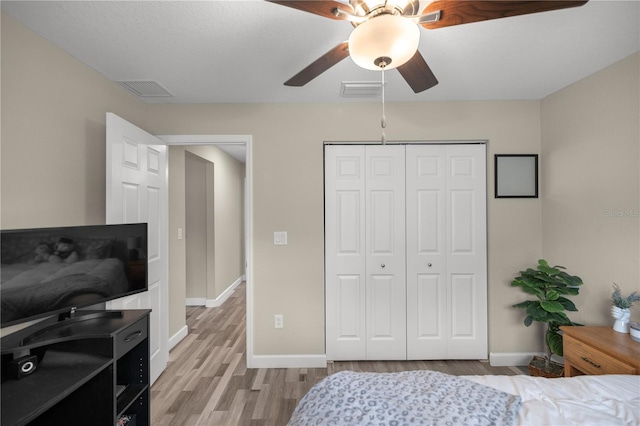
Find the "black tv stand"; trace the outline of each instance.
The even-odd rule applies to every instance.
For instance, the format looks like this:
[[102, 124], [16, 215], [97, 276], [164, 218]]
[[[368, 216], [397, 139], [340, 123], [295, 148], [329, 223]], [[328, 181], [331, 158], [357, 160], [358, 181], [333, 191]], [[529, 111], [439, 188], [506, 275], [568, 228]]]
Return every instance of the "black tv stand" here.
[[123, 314], [122, 311], [114, 310], [90, 311], [80, 310], [73, 308], [70, 311], [62, 313], [58, 315], [58, 322], [66, 321], [72, 319], [79, 319], [77, 320], [90, 319], [104, 317], [111, 318], [122, 317]]
[[32, 333], [22, 338], [19, 345], [23, 347], [39, 342], [42, 344], [49, 344], [59, 342], [63, 340], [74, 340], [82, 336], [86, 337], [86, 334], [75, 334], [69, 331], [72, 324], [82, 321], [86, 321], [104, 318], [123, 318], [123, 311], [115, 310], [110, 310], [88, 311], [80, 310], [82, 311], [73, 311], [58, 315], [58, 322], [39, 328]]
[[[146, 426], [150, 425], [149, 410], [149, 310], [127, 310], [123, 311], [95, 311], [59, 322], [56, 316], [2, 338], [0, 343], [2, 356], [2, 373], [0, 422], [3, 426], [76, 425], [114, 426], [120, 417], [125, 414], [135, 416], [137, 426]], [[35, 371], [19, 379], [11, 379], [7, 369], [15, 357], [30, 353], [40, 354], [46, 352], [46, 356], [40, 356], [39, 365]]]

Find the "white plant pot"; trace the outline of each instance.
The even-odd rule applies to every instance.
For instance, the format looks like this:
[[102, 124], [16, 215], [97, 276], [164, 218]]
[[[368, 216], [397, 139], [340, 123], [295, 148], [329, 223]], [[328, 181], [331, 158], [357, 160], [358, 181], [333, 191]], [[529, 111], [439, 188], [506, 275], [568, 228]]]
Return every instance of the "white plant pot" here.
[[630, 311], [629, 309], [625, 309], [619, 308], [615, 306], [612, 306], [611, 313], [615, 321], [613, 327], [614, 331], [622, 333], [629, 333]]

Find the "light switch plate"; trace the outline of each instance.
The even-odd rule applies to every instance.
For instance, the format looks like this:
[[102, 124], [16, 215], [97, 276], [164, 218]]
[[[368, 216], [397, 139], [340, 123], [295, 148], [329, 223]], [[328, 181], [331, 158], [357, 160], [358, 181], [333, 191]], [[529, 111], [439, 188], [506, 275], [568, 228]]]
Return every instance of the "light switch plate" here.
[[287, 232], [279, 231], [275, 232], [274, 233], [274, 245], [287, 245]]

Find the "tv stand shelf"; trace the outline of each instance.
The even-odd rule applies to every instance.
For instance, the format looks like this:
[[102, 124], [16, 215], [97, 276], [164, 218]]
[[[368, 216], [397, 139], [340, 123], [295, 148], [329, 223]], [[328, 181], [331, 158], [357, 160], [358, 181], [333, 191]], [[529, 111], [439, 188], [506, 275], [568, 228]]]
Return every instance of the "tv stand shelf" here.
[[[137, 426], [149, 426], [149, 341], [148, 336], [149, 310], [125, 310], [119, 315], [114, 314], [89, 316], [81, 320], [74, 318], [56, 324], [54, 320], [47, 320], [2, 338], [2, 372], [0, 422], [3, 426], [36, 425], [115, 425], [118, 418], [124, 414], [135, 415]], [[38, 355], [39, 365], [34, 372], [19, 379], [10, 379], [8, 373], [10, 360], [26, 355]], [[127, 386], [117, 395], [120, 385]], [[20, 346], [24, 340], [29, 344]]]

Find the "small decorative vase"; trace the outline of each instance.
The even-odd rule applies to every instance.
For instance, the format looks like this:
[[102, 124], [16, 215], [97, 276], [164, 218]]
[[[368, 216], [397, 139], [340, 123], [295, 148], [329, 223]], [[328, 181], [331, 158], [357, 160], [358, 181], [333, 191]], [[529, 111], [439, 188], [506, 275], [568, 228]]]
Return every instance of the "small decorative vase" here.
[[613, 326], [614, 330], [621, 333], [629, 333], [630, 311], [627, 307], [626, 309], [615, 307], [617, 306], [612, 306], [611, 312], [612, 316], [616, 319]]

